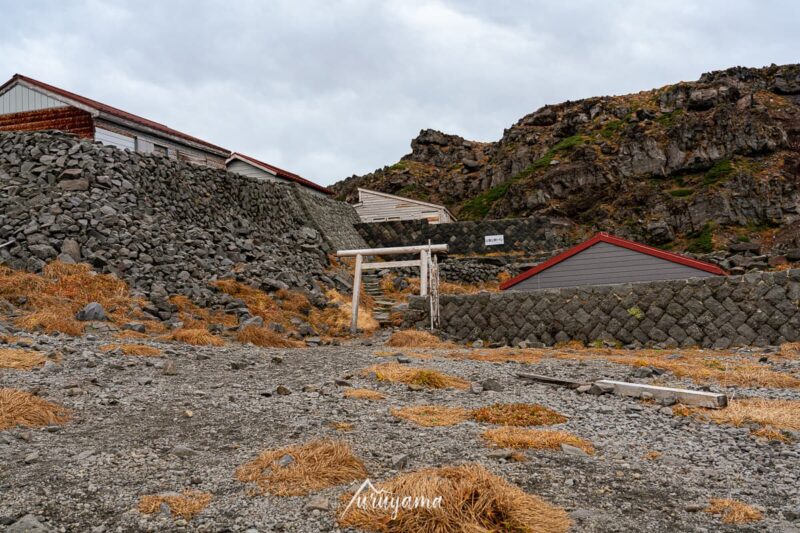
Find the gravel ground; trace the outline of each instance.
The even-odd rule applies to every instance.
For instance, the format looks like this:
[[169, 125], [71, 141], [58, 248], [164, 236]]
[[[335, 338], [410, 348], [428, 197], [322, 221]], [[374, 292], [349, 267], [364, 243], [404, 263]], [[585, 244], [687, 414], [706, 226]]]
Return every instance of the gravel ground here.
[[[478, 382], [493, 378], [503, 390], [480, 392], [456, 390], [412, 391], [400, 384], [380, 384], [357, 375], [360, 369], [392, 358], [374, 356], [382, 341], [292, 350], [271, 350], [235, 345], [217, 348], [151, 343], [164, 349], [165, 358], [131, 357], [98, 351], [103, 339], [32, 336], [34, 348], [63, 355], [60, 363], [29, 372], [0, 370], [0, 385], [28, 390], [72, 409], [74, 419], [62, 428], [12, 429], [0, 433], [0, 530], [15, 531], [14, 523], [28, 513], [47, 531], [338, 531], [332, 510], [311, 509], [327, 502], [332, 508], [347, 486], [330, 489], [308, 497], [251, 496], [233, 476], [234, 469], [264, 449], [299, 443], [322, 436], [348, 439], [375, 481], [397, 474], [398, 459], [405, 470], [474, 461], [552, 503], [568, 509], [575, 522], [573, 531], [753, 531], [800, 532], [799, 444], [768, 443], [751, 437], [748, 430], [703, 423], [671, 415], [668, 409], [614, 396], [593, 396], [542, 384], [527, 384], [514, 376], [520, 370], [580, 379], [630, 379], [632, 368], [599, 361], [544, 360], [538, 365], [435, 359], [412, 362]], [[390, 407], [429, 403], [477, 407], [497, 402], [530, 402], [543, 404], [569, 417], [563, 428], [591, 441], [598, 450], [595, 456], [571, 455], [561, 451], [526, 451], [527, 462], [514, 462], [485, 445], [479, 434], [487, 427], [472, 421], [449, 427], [420, 428], [390, 416]], [[179, 491], [188, 488], [214, 493], [210, 506], [188, 523], [162, 514], [144, 515], [135, 510], [140, 495]], [[702, 511], [710, 498], [735, 498], [762, 508], [766, 519], [751, 525], [730, 526]], [[334, 384], [334, 378], [385, 392], [388, 400], [373, 402], [342, 398], [345, 386]], [[737, 392], [798, 399], [798, 391], [753, 390]], [[354, 430], [342, 433], [328, 427], [333, 422], [351, 422]], [[651, 450], [664, 454], [655, 461], [642, 457]], [[288, 396], [274, 393], [280, 384], [292, 391]], [[163, 372], [166, 361], [174, 362], [174, 372]]]

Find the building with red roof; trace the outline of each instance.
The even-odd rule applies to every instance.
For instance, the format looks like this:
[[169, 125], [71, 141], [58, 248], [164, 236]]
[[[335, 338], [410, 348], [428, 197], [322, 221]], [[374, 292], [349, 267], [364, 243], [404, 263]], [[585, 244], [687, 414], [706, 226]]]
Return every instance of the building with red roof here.
[[331, 196], [335, 193], [327, 188], [319, 185], [298, 175], [275, 166], [258, 160], [249, 156], [235, 152], [226, 160], [226, 166], [229, 171], [255, 178], [287, 183], [296, 183], [315, 193], [326, 196]]
[[17, 74], [0, 87], [0, 131], [24, 131], [59, 130], [120, 148], [143, 153], [160, 153], [171, 158], [222, 169], [231, 151], [145, 118], [25, 76]]
[[501, 290], [530, 291], [541, 289], [654, 281], [727, 275], [722, 269], [712, 264], [603, 233], [599, 233], [592, 238], [540, 264], [501, 284]]

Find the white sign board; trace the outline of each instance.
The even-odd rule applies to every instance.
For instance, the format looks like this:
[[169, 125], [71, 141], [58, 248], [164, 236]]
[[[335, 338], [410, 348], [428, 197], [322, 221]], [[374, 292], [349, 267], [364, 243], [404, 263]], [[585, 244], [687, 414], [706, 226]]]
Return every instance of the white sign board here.
[[504, 235], [485, 235], [485, 246], [489, 246], [502, 245], [504, 244]]

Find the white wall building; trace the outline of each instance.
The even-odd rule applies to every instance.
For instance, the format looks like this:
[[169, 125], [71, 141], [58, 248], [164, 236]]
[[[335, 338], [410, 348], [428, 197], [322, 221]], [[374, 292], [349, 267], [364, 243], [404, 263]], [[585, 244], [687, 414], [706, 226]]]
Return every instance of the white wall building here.
[[412, 220], [423, 219], [433, 224], [452, 222], [456, 220], [447, 208], [441, 205], [415, 200], [373, 190], [358, 188], [359, 202], [353, 206], [363, 222], [377, 222], [397, 220]]

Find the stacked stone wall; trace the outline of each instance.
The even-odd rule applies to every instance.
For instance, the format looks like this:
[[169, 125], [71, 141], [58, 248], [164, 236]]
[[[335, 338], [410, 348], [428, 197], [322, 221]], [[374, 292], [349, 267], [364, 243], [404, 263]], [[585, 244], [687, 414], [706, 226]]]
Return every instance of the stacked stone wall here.
[[[440, 300], [441, 331], [447, 336], [459, 341], [481, 340], [509, 345], [528, 344], [552, 345], [558, 342], [576, 340], [588, 343], [604, 341], [626, 345], [694, 346], [721, 348], [751, 345], [764, 346], [800, 340], [800, 268], [778, 272], [753, 272], [741, 276], [719, 277], [519, 292], [513, 291], [472, 295], [442, 296]], [[410, 300], [405, 319], [407, 327], [424, 328], [429, 323], [427, 299], [415, 297]]]

